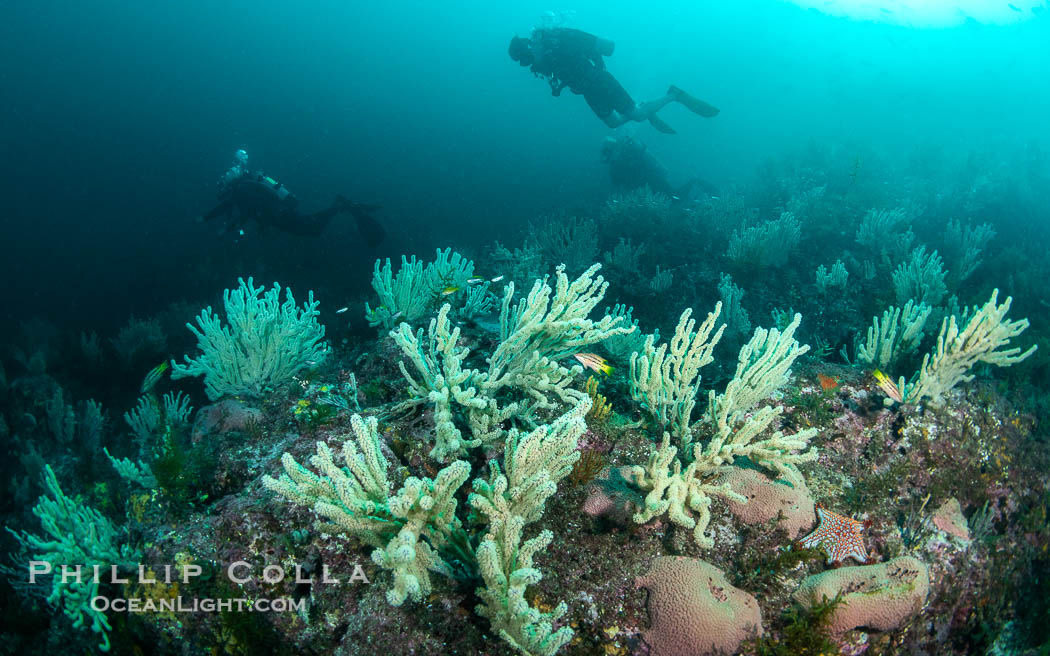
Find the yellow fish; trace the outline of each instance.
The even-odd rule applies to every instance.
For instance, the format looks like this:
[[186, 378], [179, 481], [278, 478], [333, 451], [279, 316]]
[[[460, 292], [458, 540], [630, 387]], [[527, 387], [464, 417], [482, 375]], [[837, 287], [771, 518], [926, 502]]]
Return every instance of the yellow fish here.
[[578, 353], [573, 355], [584, 367], [603, 374], [607, 376], [613, 372], [613, 367], [607, 363], [605, 359], [598, 355], [593, 353]]
[[873, 376], [879, 386], [888, 397], [899, 403], [904, 403], [903, 396], [898, 386], [884, 373], [877, 369], [873, 371]]
[[441, 293], [442, 296], [447, 296], [455, 293], [461, 289], [455, 286], [450, 286], [443, 289]]

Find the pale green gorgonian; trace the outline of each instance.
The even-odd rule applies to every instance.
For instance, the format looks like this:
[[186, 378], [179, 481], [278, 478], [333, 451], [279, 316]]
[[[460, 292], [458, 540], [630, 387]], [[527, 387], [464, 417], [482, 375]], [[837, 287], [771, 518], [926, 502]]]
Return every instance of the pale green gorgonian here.
[[387, 474], [388, 464], [382, 450], [376, 419], [352, 415], [351, 424], [355, 439], [343, 442], [341, 465], [326, 442], [316, 442], [316, 454], [308, 460], [316, 472], [299, 463], [287, 452], [282, 457], [284, 472], [279, 478], [263, 477], [264, 486], [297, 504], [306, 506], [328, 521], [320, 526], [327, 532], [352, 534], [373, 548], [372, 557], [375, 564], [394, 573], [394, 585], [388, 590], [387, 601], [396, 607], [408, 600], [419, 601], [431, 591], [430, 571], [452, 577], [453, 570], [441, 554], [463, 529], [456, 512], [457, 501], [453, 496], [470, 475], [470, 464], [457, 460], [441, 470], [434, 479], [408, 477], [396, 491]]
[[864, 342], [856, 345], [856, 361], [881, 369], [886, 369], [903, 356], [915, 351], [923, 337], [923, 328], [933, 308], [910, 300], [901, 308], [891, 307], [884, 311], [881, 317], [876, 316], [868, 330]]
[[504, 450], [502, 468], [495, 459], [489, 462], [488, 478], [474, 478], [468, 498], [473, 513], [458, 513], [457, 494], [472, 473], [469, 463], [458, 459], [440, 470], [433, 479], [408, 477], [397, 490], [387, 473], [390, 465], [384, 455], [376, 419], [352, 415], [351, 424], [355, 439], [344, 441], [340, 459], [325, 442], [319, 442], [307, 468], [286, 452], [282, 458], [284, 473], [278, 478], [264, 477], [264, 486], [296, 504], [310, 508], [324, 520], [318, 526], [323, 532], [351, 534], [372, 547], [372, 561], [394, 575], [386, 599], [393, 606], [424, 599], [433, 590], [431, 574], [479, 580], [477, 613], [487, 618], [496, 634], [527, 656], [551, 656], [574, 636], [571, 627], [552, 628], [568, 608], [562, 602], [550, 613], [533, 608], [525, 598], [527, 587], [538, 582], [543, 574], [533, 566], [533, 557], [550, 543], [554, 533], [546, 529], [531, 539], [524, 539], [524, 527], [542, 517], [546, 501], [557, 492], [557, 484], [569, 473], [580, 456], [577, 444], [586, 427], [584, 419], [592, 404], [585, 395], [569, 412], [527, 433], [511, 433]]
[[848, 279], [848, 271], [841, 260], [837, 260], [829, 271], [825, 265], [821, 264], [817, 269], [815, 273], [815, 279], [817, 290], [822, 294], [828, 294], [832, 288], [836, 288], [843, 292], [846, 288]]
[[898, 386], [905, 403], [917, 403], [923, 400], [934, 406], [944, 405], [946, 394], [958, 384], [972, 380], [974, 376], [970, 371], [978, 362], [1002, 367], [1011, 366], [1029, 357], [1036, 349], [1035, 344], [1022, 353], [1020, 348], [1004, 348], [1030, 325], [1028, 320], [1009, 321], [1006, 316], [1013, 299], [1008, 297], [1002, 305], [997, 304], [998, 289], [995, 289], [987, 303], [979, 308], [974, 307], [962, 330], [954, 314], [943, 321], [934, 352], [925, 356], [915, 381], [908, 385], [901, 376]]
[[925, 246], [919, 246], [913, 250], [909, 260], [900, 264], [894, 271], [892, 278], [898, 304], [902, 306], [910, 300], [932, 307], [938, 306], [947, 293], [946, 272], [943, 266], [943, 261], [936, 250], [927, 255]]
[[718, 288], [724, 313], [723, 318], [731, 334], [742, 335], [750, 333], [752, 325], [748, 313], [742, 306], [742, 302], [745, 292], [742, 288], [733, 283], [732, 278], [729, 274], [721, 273]]
[[726, 254], [734, 265], [741, 270], [755, 270], [766, 267], [780, 267], [787, 263], [793, 250], [799, 243], [801, 236], [801, 224], [791, 212], [783, 212], [778, 219], [768, 221], [752, 227], [734, 230], [726, 248]]
[[[606, 307], [604, 314], [613, 317], [623, 317], [622, 327], [634, 328], [631, 332], [616, 334], [610, 336], [601, 341], [601, 345], [614, 359], [621, 361], [627, 361], [634, 352], [638, 351], [643, 347], [647, 336], [640, 330], [637, 319], [632, 318], [634, 307], [617, 303], [612, 308]], [[659, 340], [659, 329], [654, 331], [654, 341]]]
[[[807, 445], [817, 431], [810, 428], [788, 436], [779, 430], [771, 430], [783, 411], [783, 407], [755, 407], [787, 382], [792, 364], [809, 349], [793, 339], [802, 316], [797, 314], [784, 330], [759, 328], [739, 352], [737, 371], [721, 396], [710, 390], [707, 410], [697, 422], [690, 423], [699, 388], [699, 369], [712, 361], [711, 351], [721, 335], [721, 330], [710, 337], [720, 309], [720, 303], [695, 332], [690, 309], [684, 310], [672, 342], [657, 349], [649, 343], [632, 360], [631, 393], [665, 429], [661, 443], [652, 447], [647, 465], [630, 467], [628, 480], [647, 494], [644, 507], [635, 514], [634, 521], [641, 524], [666, 513], [671, 523], [693, 530], [694, 538], [701, 547], [710, 548], [715, 543], [706, 530], [711, 518], [710, 507], [714, 496], [744, 503], [748, 500], [717, 479], [741, 457], [798, 485], [804, 482], [797, 464], [814, 460], [818, 454]], [[680, 446], [671, 446], [672, 436]]]
[[[134, 548], [123, 542], [120, 532], [107, 518], [93, 508], [81, 504], [64, 494], [51, 467], [45, 465], [44, 482], [50, 496], [40, 496], [32, 512], [39, 518], [44, 533], [40, 535], [7, 529], [21, 544], [29, 558], [38, 567], [46, 567], [51, 579], [51, 594], [46, 598], [50, 605], [60, 608], [73, 622], [74, 629], [89, 626], [100, 638], [99, 650], [105, 652], [110, 650], [109, 632], [111, 627], [104, 613], [93, 606], [92, 601], [98, 594], [98, 580], [89, 573], [93, 570], [97, 572], [130, 568], [140, 554]], [[68, 567], [70, 572], [84, 570], [85, 576], [63, 575], [63, 567]]]
[[944, 235], [945, 245], [944, 249], [946, 258], [949, 262], [954, 273], [956, 282], [961, 282], [970, 277], [982, 261], [980, 256], [983, 250], [996, 233], [993, 227], [986, 223], [973, 226], [968, 223], [964, 225], [961, 221], [954, 219], [948, 221]]
[[258, 398], [271, 388], [289, 382], [299, 371], [317, 366], [328, 356], [330, 349], [324, 340], [325, 328], [317, 322], [319, 302], [314, 301], [313, 292], [309, 292], [308, 300], [300, 309], [288, 288], [284, 303], [280, 301], [281, 286], [275, 282], [273, 289], [255, 288], [251, 277], [246, 282], [240, 278], [238, 290], [225, 290], [224, 297], [226, 324], [207, 306], [197, 318], [198, 327], [186, 325], [196, 335], [201, 354], [196, 357], [185, 356], [186, 364], [172, 363], [172, 379], [203, 375], [207, 395], [213, 400], [229, 395], [244, 395]]
[[379, 303], [374, 309], [366, 302], [366, 319], [371, 325], [388, 331], [403, 322], [414, 324], [435, 310], [439, 303], [452, 305], [455, 313], [467, 319], [490, 312], [494, 308], [495, 296], [489, 292], [490, 283], [474, 275], [474, 262], [449, 248], [437, 249], [435, 260], [426, 264], [414, 255], [409, 258], [403, 255], [400, 267], [395, 276], [390, 260], [376, 260], [372, 280], [372, 286], [379, 298]]
[[698, 327], [691, 317], [692, 309], [686, 309], [681, 316], [672, 339], [659, 346], [655, 346], [655, 336], [649, 336], [641, 349], [631, 355], [629, 380], [631, 394], [659, 423], [678, 439], [686, 440], [690, 430], [692, 413], [700, 387], [700, 369], [713, 361], [712, 351], [723, 335], [725, 323], [715, 329], [722, 305], [719, 301], [715, 308]]
[[[637, 328], [623, 325], [624, 316], [604, 316], [596, 321], [588, 318], [608, 286], [597, 272], [601, 265], [593, 265], [572, 282], [559, 266], [552, 286], [548, 278], [536, 281], [527, 297], [514, 302], [515, 284], [507, 284], [500, 313], [501, 341], [492, 354], [485, 372], [466, 364], [470, 351], [459, 343], [460, 330], [450, 320], [450, 305], [443, 306], [426, 330], [415, 331], [405, 322], [390, 334], [408, 359], [399, 365], [409, 387], [409, 405], [434, 404], [435, 446], [430, 456], [442, 461], [483, 444], [509, 437], [502, 425], [513, 416], [528, 429], [535, 425], [533, 417], [536, 410], [555, 409], [560, 403], [575, 404], [585, 395], [571, 386], [581, 366], [563, 361], [604, 339], [633, 332]], [[514, 390], [513, 402], [495, 400], [505, 390]], [[461, 427], [469, 426], [469, 437]]]

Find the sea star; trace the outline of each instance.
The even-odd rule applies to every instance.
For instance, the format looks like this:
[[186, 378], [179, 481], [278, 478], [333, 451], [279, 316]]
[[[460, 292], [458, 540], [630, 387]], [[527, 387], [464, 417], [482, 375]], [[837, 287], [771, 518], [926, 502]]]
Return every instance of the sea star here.
[[856, 520], [832, 512], [818, 506], [816, 510], [819, 522], [817, 528], [809, 535], [800, 540], [800, 545], [805, 548], [822, 547], [827, 554], [829, 565], [839, 565], [846, 558], [853, 558], [863, 564], [871, 564], [876, 560], [869, 556], [863, 541], [862, 531], [871, 523]]

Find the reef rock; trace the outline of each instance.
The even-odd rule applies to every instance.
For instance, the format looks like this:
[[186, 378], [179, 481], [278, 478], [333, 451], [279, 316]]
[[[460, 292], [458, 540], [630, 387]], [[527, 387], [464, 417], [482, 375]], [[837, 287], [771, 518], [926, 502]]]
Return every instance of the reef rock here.
[[205, 436], [225, 433], [233, 431], [245, 431], [252, 422], [259, 422], [262, 418], [261, 411], [236, 400], [225, 400], [202, 408], [198, 413], [192, 429], [192, 438], [195, 443]]
[[604, 518], [617, 524], [629, 526], [633, 523], [632, 516], [644, 506], [644, 495], [631, 485], [630, 467], [614, 467], [603, 470], [588, 487], [588, 496], [582, 506], [582, 511], [591, 517]]
[[959, 501], [954, 497], [949, 499], [934, 511], [931, 521], [936, 528], [962, 541], [969, 542], [971, 538], [966, 518], [963, 514]]

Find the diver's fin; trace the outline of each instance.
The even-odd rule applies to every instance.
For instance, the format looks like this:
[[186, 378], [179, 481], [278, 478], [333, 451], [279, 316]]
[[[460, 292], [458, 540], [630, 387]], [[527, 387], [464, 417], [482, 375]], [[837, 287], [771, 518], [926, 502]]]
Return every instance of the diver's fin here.
[[667, 134], [676, 134], [676, 131], [669, 125], [653, 113], [648, 119], [649, 123], [658, 131]]
[[375, 247], [385, 239], [387, 232], [383, 226], [366, 211], [352, 211], [359, 231], [366, 244], [370, 247]]
[[675, 100], [691, 111], [706, 118], [711, 118], [719, 114], [719, 109], [687, 93], [678, 87], [670, 85], [668, 92]]

